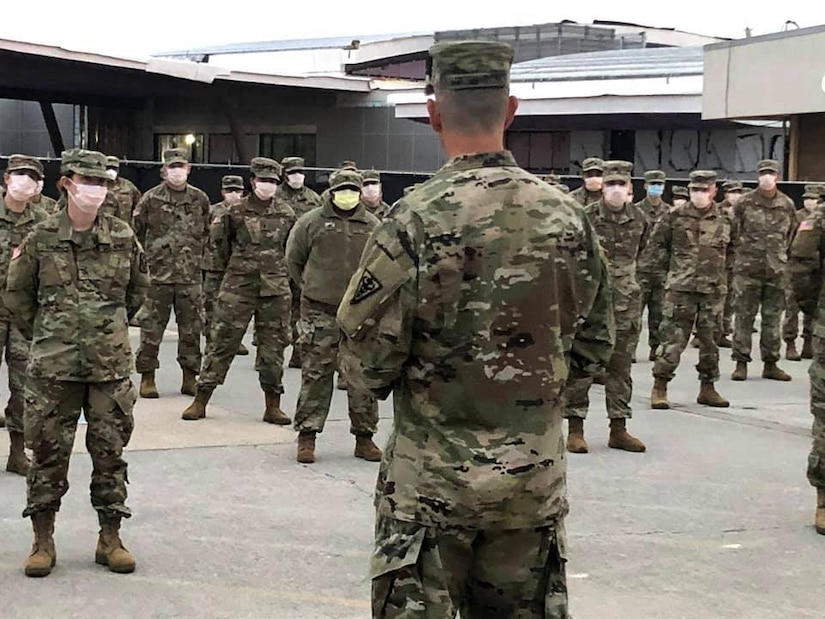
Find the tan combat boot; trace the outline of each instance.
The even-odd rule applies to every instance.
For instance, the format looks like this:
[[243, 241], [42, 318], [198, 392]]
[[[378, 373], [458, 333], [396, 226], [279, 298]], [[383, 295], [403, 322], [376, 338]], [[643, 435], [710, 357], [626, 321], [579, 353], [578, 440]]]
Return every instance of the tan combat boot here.
[[159, 398], [159, 394], [155, 382], [155, 371], [147, 372], [141, 374], [140, 397], [151, 399]]
[[669, 409], [667, 389], [668, 382], [661, 378], [654, 378], [654, 384], [651, 393], [650, 400], [652, 409], [661, 410], [665, 410]]
[[24, 444], [24, 437], [23, 433], [15, 431], [9, 431], [10, 441], [10, 447], [9, 454], [6, 465], [6, 471], [24, 476], [28, 473], [30, 466], [30, 462], [25, 453]]
[[337, 378], [336, 385], [336, 389], [346, 391], [348, 387], [347, 382], [343, 375], [339, 371]]
[[31, 517], [34, 534], [34, 541], [31, 552], [27, 559], [24, 570], [27, 577], [44, 577], [49, 575], [56, 562], [56, 553], [53, 536], [55, 517], [55, 512], [48, 511], [35, 513]]
[[735, 370], [731, 375], [731, 380], [736, 381], [743, 381], [747, 380], [748, 371], [747, 370], [747, 362], [737, 361]]
[[803, 345], [801, 353], [801, 358], [807, 360], [813, 358], [812, 337], [806, 337], [803, 341]]
[[626, 429], [626, 419], [610, 419], [610, 432], [608, 446], [611, 448], [623, 450], [631, 452], [645, 452], [647, 447], [638, 439], [629, 434]]
[[817, 490], [817, 506], [815, 518], [815, 528], [817, 533], [821, 535], [825, 535], [825, 489], [819, 488]]
[[363, 459], [372, 462], [377, 462], [381, 461], [383, 455], [381, 449], [376, 446], [372, 439], [372, 435], [361, 435], [355, 437], [356, 439], [354, 453], [354, 457]]
[[588, 445], [584, 437], [584, 419], [577, 417], [570, 417], [568, 420], [568, 431], [567, 444], [566, 448], [568, 452], [581, 454], [588, 453]]
[[304, 432], [300, 432], [298, 437], [297, 458], [297, 462], [306, 464], [315, 462], [315, 446], [316, 432]]
[[95, 563], [109, 567], [107, 568], [112, 572], [124, 574], [134, 572], [136, 565], [135, 557], [123, 546], [119, 534], [121, 520], [120, 516], [105, 516], [100, 513], [99, 518], [101, 527], [95, 555]]
[[192, 396], [196, 395], [197, 385], [197, 373], [189, 369], [183, 368], [182, 373], [182, 383], [180, 391], [182, 395], [188, 395]]
[[280, 402], [281, 396], [277, 393], [266, 391], [265, 396], [266, 407], [263, 417], [263, 422], [279, 425], [288, 425], [293, 421], [280, 408]]
[[713, 407], [729, 407], [730, 403], [719, 394], [715, 389], [713, 382], [707, 382], [703, 381], [701, 384], [700, 391], [697, 398], [697, 403]]
[[785, 358], [790, 361], [799, 361], [802, 359], [801, 355], [797, 350], [795, 346], [795, 341], [786, 341], [786, 349]]
[[792, 380], [792, 377], [777, 366], [776, 363], [769, 363], [765, 362], [761, 378], [786, 382]]
[[249, 349], [244, 345], [241, 343], [239, 346], [238, 350], [236, 353], [237, 356], [248, 356], [250, 353]]
[[212, 394], [214, 390], [214, 386], [201, 386], [196, 389], [195, 400], [183, 411], [181, 418], [184, 420], [199, 420], [206, 417], [206, 407], [211, 398]]

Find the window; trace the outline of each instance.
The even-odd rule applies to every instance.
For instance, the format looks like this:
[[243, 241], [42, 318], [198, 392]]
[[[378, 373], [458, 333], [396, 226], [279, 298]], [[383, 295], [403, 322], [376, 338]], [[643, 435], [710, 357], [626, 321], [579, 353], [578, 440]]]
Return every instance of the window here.
[[316, 134], [285, 134], [260, 134], [259, 141], [259, 155], [279, 161], [285, 157], [292, 156], [298, 156], [304, 158], [306, 166], [313, 167], [316, 163]]
[[162, 161], [162, 153], [166, 150], [172, 148], [185, 148], [188, 152], [190, 163], [205, 163], [204, 140], [204, 134], [191, 134], [155, 134], [154, 139], [155, 161]]
[[542, 173], [551, 172], [565, 174], [570, 173], [570, 132], [543, 132], [515, 131], [507, 133], [507, 147], [514, 155], [520, 166], [532, 172]]
[[209, 134], [209, 152], [208, 156], [209, 162], [215, 164], [240, 163], [240, 159], [235, 145], [234, 136], [231, 134]]

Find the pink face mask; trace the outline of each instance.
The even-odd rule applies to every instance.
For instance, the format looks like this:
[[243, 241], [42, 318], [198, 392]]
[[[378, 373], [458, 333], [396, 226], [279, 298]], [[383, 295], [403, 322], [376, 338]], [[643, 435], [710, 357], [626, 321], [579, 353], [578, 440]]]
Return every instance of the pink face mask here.
[[26, 174], [14, 174], [9, 177], [7, 189], [12, 198], [20, 202], [26, 202], [32, 198], [37, 194], [37, 182]]
[[96, 214], [106, 197], [108, 191], [107, 187], [100, 185], [93, 185], [71, 182], [76, 191], [70, 193], [76, 207], [83, 212], [90, 215]]

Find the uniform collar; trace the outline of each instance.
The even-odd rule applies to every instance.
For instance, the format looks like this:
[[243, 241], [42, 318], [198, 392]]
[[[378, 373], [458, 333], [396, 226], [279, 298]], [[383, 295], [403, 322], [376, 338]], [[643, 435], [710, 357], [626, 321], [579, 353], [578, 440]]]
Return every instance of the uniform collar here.
[[518, 167], [518, 164], [510, 151], [506, 150], [483, 153], [472, 153], [460, 155], [452, 158], [442, 167], [440, 171], [457, 171], [474, 169], [488, 167]]
[[[90, 230], [97, 244], [111, 245], [111, 237], [109, 224], [106, 218], [99, 215]], [[70, 241], [74, 232], [68, 215], [68, 209], [62, 209], [59, 214], [58, 238], [62, 241]]]

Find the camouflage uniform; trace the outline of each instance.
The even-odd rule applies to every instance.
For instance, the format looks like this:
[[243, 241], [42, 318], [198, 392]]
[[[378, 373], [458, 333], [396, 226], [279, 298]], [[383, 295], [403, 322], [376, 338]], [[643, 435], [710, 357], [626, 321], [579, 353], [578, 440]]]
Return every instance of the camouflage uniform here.
[[[121, 454], [132, 433], [135, 391], [129, 377], [133, 369], [127, 322], [143, 304], [149, 283], [146, 260], [131, 228], [120, 220], [101, 213], [90, 230], [75, 232], [65, 209], [41, 222], [28, 236], [9, 269], [4, 301], [16, 325], [27, 338], [32, 338], [25, 397], [25, 436], [34, 457], [28, 479], [28, 503], [23, 515], [35, 517], [40, 512], [57, 512], [68, 486], [67, 473], [78, 418], [82, 408], [88, 423], [86, 443], [93, 462], [91, 492], [92, 504], [102, 517], [130, 517], [126, 502], [127, 465]], [[75, 149], [63, 154], [63, 167], [73, 173], [105, 179], [103, 154]]]
[[[380, 219], [382, 219], [390, 209], [390, 205], [385, 202], [379, 196], [379, 200], [373, 204], [362, 198], [362, 203], [368, 211]], [[369, 185], [380, 185], [380, 173], [373, 169], [374, 170], [363, 170], [362, 175], [365, 189]]]
[[[115, 212], [105, 211], [118, 217], [132, 225], [132, 215], [135, 208], [141, 197], [141, 193], [131, 181], [118, 175], [109, 187], [109, 191], [107, 197], [110, 197], [117, 206]], [[120, 162], [118, 158], [110, 155], [107, 159], [107, 174], [115, 173], [119, 175]]]
[[41, 193], [39, 193], [31, 200], [31, 204], [38, 206], [44, 213], [51, 214], [57, 212], [59, 209], [57, 201], [52, 198]]
[[[593, 191], [589, 191], [584, 184], [582, 186], [570, 192], [569, 196], [583, 206], [587, 205], [594, 202], [598, 202], [602, 197], [601, 189]], [[591, 157], [584, 160], [582, 164], [582, 170], [583, 178], [589, 173], [603, 172], [603, 160], [595, 157]]]
[[[727, 292], [725, 295], [724, 308], [721, 318], [719, 333], [719, 343], [720, 347], [731, 348], [732, 344], [729, 339], [733, 331], [734, 296], [733, 291], [733, 265], [734, 263], [733, 254], [730, 254], [726, 263], [726, 270]], [[720, 210], [732, 220], [734, 216], [734, 212], [733, 206], [729, 200], [731, 194], [736, 193], [741, 197], [743, 190], [743, 185], [741, 181], [729, 180], [724, 183], [722, 188], [726, 198], [718, 204]]]
[[[775, 197], [766, 197], [759, 189], [746, 193], [734, 208], [734, 243], [736, 248], [734, 260], [735, 328], [733, 358], [746, 373], [746, 364], [751, 362], [752, 330], [757, 311], [761, 311], [760, 353], [763, 362], [772, 366], [780, 359], [780, 325], [785, 303], [787, 253], [791, 236], [794, 230], [795, 210], [790, 198], [777, 189]], [[775, 162], [767, 160], [759, 163], [759, 172], [770, 170], [777, 173], [779, 165]]]
[[[375, 496], [377, 518], [371, 567], [373, 618], [476, 617], [568, 618], [565, 566], [566, 464], [562, 431], [562, 391], [569, 373], [589, 375], [602, 369], [611, 352], [612, 320], [606, 270], [593, 229], [577, 203], [521, 169], [509, 151], [456, 155], [419, 189], [400, 200], [371, 238], [339, 309], [345, 368], [352, 385], [365, 385], [383, 399], [393, 392], [394, 426], [382, 464]], [[487, 42], [438, 43], [431, 51], [437, 101], [441, 88], [490, 87], [492, 80], [505, 81], [512, 52], [508, 45]], [[450, 81], [438, 78], [451, 71]]]
[[[181, 191], [174, 190], [164, 181], [143, 195], [134, 212], [134, 227], [138, 238], [145, 249], [152, 280], [147, 301], [151, 313], [141, 322], [141, 338], [136, 361], [137, 371], [142, 374], [152, 372], [159, 367], [158, 354], [161, 341], [173, 306], [178, 329], [178, 362], [183, 369], [197, 374], [201, 364], [200, 337], [202, 329], [201, 269], [202, 259], [209, 232], [209, 199], [205, 193], [189, 184]], [[176, 163], [183, 157], [181, 149], [171, 149], [164, 154], [164, 164]]]
[[[323, 206], [301, 217], [294, 227], [287, 243], [287, 260], [291, 277], [301, 288], [299, 332], [299, 344], [302, 350], [302, 384], [295, 416], [295, 429], [301, 432], [322, 432], [328, 415], [333, 389], [333, 375], [337, 365], [340, 332], [335, 319], [337, 309], [350, 278], [355, 271], [367, 239], [380, 221], [360, 204], [347, 216], [342, 216], [333, 206], [331, 193], [324, 198]], [[373, 396], [364, 390], [351, 389], [347, 392], [352, 435], [370, 436], [375, 433], [378, 419], [377, 404]], [[340, 170], [332, 175], [330, 182], [360, 187], [361, 177], [356, 171]]]

